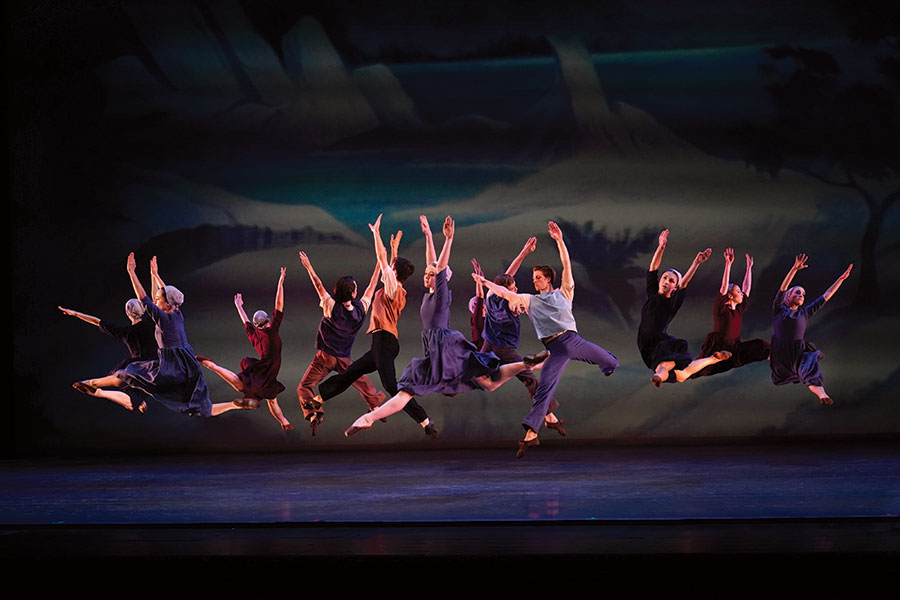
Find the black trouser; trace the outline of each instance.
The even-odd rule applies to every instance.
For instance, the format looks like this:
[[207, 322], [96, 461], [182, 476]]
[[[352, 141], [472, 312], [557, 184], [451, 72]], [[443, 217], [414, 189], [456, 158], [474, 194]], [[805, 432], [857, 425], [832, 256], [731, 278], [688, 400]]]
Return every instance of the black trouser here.
[[[385, 331], [374, 331], [372, 335], [372, 342], [370, 350], [355, 361], [342, 373], [333, 376], [321, 382], [318, 387], [319, 394], [324, 402], [338, 395], [349, 388], [360, 376], [377, 371], [380, 377], [383, 388], [392, 398], [398, 391], [394, 361], [399, 353], [399, 342], [393, 334]], [[417, 424], [422, 422], [429, 417], [425, 410], [413, 397], [403, 409]]]

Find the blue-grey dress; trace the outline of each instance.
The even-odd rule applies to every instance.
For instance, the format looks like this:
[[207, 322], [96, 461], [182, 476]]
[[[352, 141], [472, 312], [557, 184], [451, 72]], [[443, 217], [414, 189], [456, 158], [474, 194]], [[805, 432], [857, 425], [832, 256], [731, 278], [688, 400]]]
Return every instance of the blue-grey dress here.
[[116, 372], [116, 376], [123, 380], [127, 388], [137, 388], [171, 410], [191, 416], [197, 415], [207, 417], [211, 416], [211, 402], [207, 386], [202, 375], [202, 368], [195, 358], [195, 354], [186, 337], [182, 312], [177, 309], [170, 313], [164, 312], [146, 296], [142, 300], [147, 313], [156, 325], [155, 335], [158, 347], [156, 359], [130, 363], [123, 369]]
[[797, 383], [820, 386], [824, 384], [819, 362], [822, 354], [815, 346], [804, 339], [809, 318], [824, 306], [826, 299], [821, 296], [808, 305], [792, 310], [783, 303], [785, 292], [778, 290], [773, 303], [773, 335], [771, 339], [770, 362], [773, 384], [778, 385]]
[[420, 312], [423, 325], [422, 337], [425, 356], [413, 359], [404, 371], [398, 383], [398, 389], [415, 396], [436, 393], [451, 395], [481, 388], [473, 379], [479, 376], [488, 375], [499, 369], [500, 359], [492, 352], [479, 352], [474, 344], [460, 332], [449, 328], [449, 310], [451, 298], [446, 279], [446, 269], [435, 275], [434, 291], [423, 296]]

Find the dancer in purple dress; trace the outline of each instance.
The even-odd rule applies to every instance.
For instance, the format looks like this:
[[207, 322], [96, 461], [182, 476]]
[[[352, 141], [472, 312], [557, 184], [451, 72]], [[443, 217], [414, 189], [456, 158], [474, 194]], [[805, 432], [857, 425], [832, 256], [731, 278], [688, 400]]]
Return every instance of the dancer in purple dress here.
[[[117, 326], [93, 316], [70, 309], [58, 307], [64, 314], [69, 315], [96, 326], [104, 333], [121, 341], [128, 349], [129, 357], [122, 360], [109, 372], [110, 375], [123, 368], [132, 362], [144, 360], [151, 360], [157, 356], [157, 347], [155, 336], [155, 326], [139, 300], [132, 298], [126, 302], [125, 313], [131, 324], [127, 326]], [[111, 400], [129, 410], [145, 411], [147, 395], [137, 388], [126, 388], [122, 390], [128, 395], [128, 401], [123, 402], [122, 395], [104, 390], [97, 390], [96, 396]]]
[[730, 282], [730, 273], [734, 258], [733, 248], [727, 248], [724, 252], [725, 265], [720, 290], [714, 306], [714, 330], [706, 335], [699, 358], [712, 356], [716, 351], [726, 350], [732, 353], [731, 358], [706, 367], [691, 376], [695, 378], [721, 373], [754, 362], [766, 360], [769, 355], [769, 344], [766, 340], [757, 339], [746, 341], [740, 339], [742, 316], [751, 292], [753, 258], [746, 253], [746, 268], [743, 284], [739, 286]]
[[242, 397], [233, 401], [238, 408], [256, 409], [261, 400], [265, 400], [272, 415], [284, 431], [293, 430], [293, 427], [284, 415], [276, 398], [286, 387], [277, 380], [281, 365], [282, 342], [279, 332], [283, 318], [284, 298], [284, 282], [286, 271], [282, 266], [277, 286], [273, 316], [271, 320], [265, 311], [260, 310], [255, 313], [251, 322], [243, 308], [242, 294], [237, 293], [234, 298], [234, 303], [249, 340], [260, 358], [248, 357], [243, 358], [240, 364], [241, 370], [238, 374], [216, 364], [212, 359], [202, 356], [196, 357], [200, 364], [216, 373], [237, 391], [242, 393]]
[[151, 276], [156, 287], [155, 297], [153, 301], [148, 297], [136, 274], [134, 252], [128, 256], [127, 269], [136, 295], [141, 301], [156, 326], [155, 334], [158, 347], [156, 359], [134, 362], [113, 374], [105, 377], [73, 383], [74, 388], [88, 395], [106, 397], [124, 406], [126, 402], [130, 402], [128, 394], [120, 390], [103, 390], [99, 388], [138, 388], [154, 400], [174, 411], [190, 416], [214, 416], [239, 407], [230, 402], [212, 405], [207, 387], [202, 375], [202, 370], [187, 339], [184, 328], [184, 318], [180, 309], [185, 297], [175, 286], [166, 286], [158, 272], [156, 257], [151, 260]]
[[[316, 337], [316, 354], [301, 379], [297, 391], [302, 410], [314, 437], [324, 418], [324, 404], [315, 402], [315, 387], [332, 372], [343, 373], [352, 363], [350, 356], [352, 347], [357, 335], [363, 324], [377, 286], [380, 270], [377, 265], [361, 298], [357, 298], [358, 288], [356, 280], [349, 276], [342, 277], [335, 282], [332, 295], [327, 292], [305, 252], [300, 251], [299, 257], [311, 280], [319, 298], [319, 305], [323, 311]], [[368, 375], [363, 374], [351, 384], [360, 394], [370, 410], [379, 407], [387, 396], [376, 389]]]
[[[546, 354], [528, 357], [522, 362], [500, 366], [499, 358], [495, 354], [481, 352], [460, 332], [449, 328], [450, 291], [447, 285], [449, 268], [448, 264], [455, 228], [453, 220], [448, 216], [443, 223], [444, 244], [440, 255], [436, 258], [431, 232], [426, 217], [420, 216], [420, 222], [426, 237], [426, 260], [428, 264], [423, 279], [427, 292], [423, 298], [420, 313], [423, 324], [422, 338], [425, 356], [413, 359], [404, 371], [398, 383], [399, 392], [379, 408], [358, 418], [344, 433], [348, 437], [364, 429], [369, 429], [376, 420], [398, 412], [414, 397], [432, 393], [451, 395], [478, 389], [492, 391], [523, 370], [536, 367], [546, 358]], [[374, 225], [369, 226], [376, 233], [380, 226], [381, 214]]]
[[712, 356], [694, 360], [689, 352], [687, 341], [668, 335], [667, 328], [684, 301], [685, 290], [700, 264], [707, 261], [712, 251], [708, 248], [698, 253], [684, 276], [674, 269], [668, 269], [658, 278], [658, 272], [667, 243], [669, 229], [660, 233], [658, 246], [652, 258], [647, 275], [647, 299], [642, 309], [637, 341], [644, 362], [654, 373], [650, 380], [657, 388], [664, 382], [682, 382], [701, 369], [732, 357], [731, 353], [724, 350], [715, 352]]
[[773, 335], [771, 341], [770, 365], [772, 373], [772, 380], [775, 385], [784, 385], [790, 383], [800, 383], [806, 386], [819, 400], [821, 406], [832, 405], [833, 401], [825, 391], [819, 361], [823, 354], [811, 343], [805, 340], [805, 332], [809, 319], [824, 306], [850, 275], [853, 265], [852, 263], [823, 294], [809, 305], [804, 306], [806, 294], [805, 289], [800, 286], [789, 287], [797, 271], [807, 268], [807, 255], [801, 254], [795, 257], [794, 264], [784, 279], [773, 303]]
[[518, 442], [517, 457], [522, 458], [529, 448], [541, 444], [537, 433], [545, 420], [555, 391], [570, 360], [577, 360], [598, 366], [606, 376], [611, 375], [619, 365], [617, 358], [610, 352], [578, 335], [572, 307], [575, 286], [571, 261], [560, 227], [550, 220], [548, 227], [549, 236], [556, 242], [562, 267], [561, 288], [553, 288], [556, 272], [550, 265], [534, 265], [532, 273], [532, 281], [537, 295], [519, 294], [505, 287], [475, 276], [490, 291], [508, 301], [516, 313], [528, 312], [537, 336], [545, 346], [544, 354], [550, 355], [544, 364], [538, 387], [534, 395], [532, 409], [522, 422], [525, 432], [525, 438]]

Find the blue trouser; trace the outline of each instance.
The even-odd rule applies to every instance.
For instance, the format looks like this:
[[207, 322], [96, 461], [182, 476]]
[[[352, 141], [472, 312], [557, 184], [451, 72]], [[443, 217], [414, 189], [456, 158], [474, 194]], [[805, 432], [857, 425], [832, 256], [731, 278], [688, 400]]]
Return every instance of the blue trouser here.
[[533, 407], [522, 423], [525, 428], [537, 432], [543, 423], [548, 407], [558, 385], [566, 366], [570, 360], [578, 360], [600, 366], [604, 373], [610, 373], [620, 365], [615, 356], [601, 347], [582, 338], [575, 331], [568, 331], [544, 344], [550, 355], [543, 364], [540, 377], [540, 382], [533, 398]]

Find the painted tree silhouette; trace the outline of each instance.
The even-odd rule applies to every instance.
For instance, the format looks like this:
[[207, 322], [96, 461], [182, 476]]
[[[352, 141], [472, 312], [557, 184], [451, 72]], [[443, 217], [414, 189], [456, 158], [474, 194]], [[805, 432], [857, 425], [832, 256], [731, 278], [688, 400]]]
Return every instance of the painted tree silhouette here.
[[773, 116], [764, 122], [745, 125], [738, 130], [746, 151], [745, 159], [748, 164], [774, 177], [783, 169], [794, 169], [828, 185], [846, 189], [864, 202], [868, 210], [868, 219], [860, 246], [859, 283], [854, 305], [878, 307], [881, 301], [876, 255], [886, 215], [900, 197], [900, 105], [898, 101], [900, 40], [900, 3], [880, 6], [873, 2], [861, 0], [845, 7], [851, 23], [851, 37], [857, 41], [881, 44], [881, 48], [897, 56], [876, 57], [882, 79], [874, 82], [847, 82], [835, 57], [824, 51], [783, 45], [766, 49], [767, 62], [764, 66], [774, 81], [767, 87], [773, 106]]
[[572, 261], [582, 266], [589, 276], [591, 287], [579, 289], [579, 294], [586, 294], [590, 300], [587, 305], [604, 319], [613, 321], [613, 315], [619, 315], [629, 327], [635, 323], [630, 311], [640, 303], [637, 290], [630, 280], [643, 277], [647, 267], [635, 265], [635, 259], [649, 252], [659, 232], [654, 228], [646, 228], [633, 235], [630, 229], [625, 229], [614, 236], [607, 235], [605, 227], [596, 231], [592, 220], [581, 225], [561, 219], [557, 221], [563, 233]]

